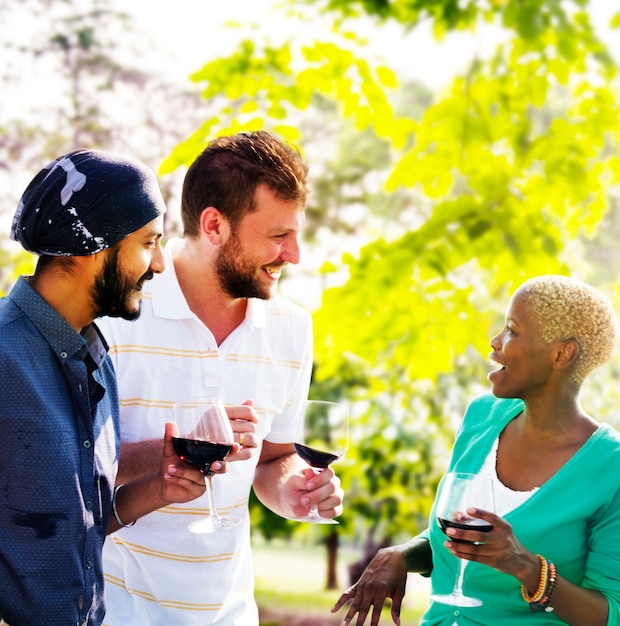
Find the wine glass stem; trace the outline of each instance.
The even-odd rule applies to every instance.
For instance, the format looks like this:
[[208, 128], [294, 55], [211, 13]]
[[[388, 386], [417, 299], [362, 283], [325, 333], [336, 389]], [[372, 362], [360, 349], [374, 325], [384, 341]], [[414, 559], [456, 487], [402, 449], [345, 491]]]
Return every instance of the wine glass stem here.
[[459, 559], [459, 567], [457, 579], [455, 585], [453, 592], [453, 596], [454, 595], [462, 596], [463, 594], [462, 588], [464, 576], [465, 568], [467, 564], [467, 561], [463, 559]]
[[212, 483], [212, 479], [213, 475], [211, 471], [207, 471], [205, 475], [206, 475], [207, 492], [209, 504], [209, 511], [210, 509], [209, 517], [213, 519], [219, 520], [220, 518], [216, 508], [215, 503]]

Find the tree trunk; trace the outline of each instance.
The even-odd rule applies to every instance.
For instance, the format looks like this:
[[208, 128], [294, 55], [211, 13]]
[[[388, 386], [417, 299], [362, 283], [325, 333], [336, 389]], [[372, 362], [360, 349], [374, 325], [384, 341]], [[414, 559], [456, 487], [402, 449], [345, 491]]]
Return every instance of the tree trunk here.
[[325, 542], [327, 549], [327, 567], [326, 590], [333, 590], [338, 589], [337, 570], [337, 562], [339, 542], [339, 532], [333, 527]]

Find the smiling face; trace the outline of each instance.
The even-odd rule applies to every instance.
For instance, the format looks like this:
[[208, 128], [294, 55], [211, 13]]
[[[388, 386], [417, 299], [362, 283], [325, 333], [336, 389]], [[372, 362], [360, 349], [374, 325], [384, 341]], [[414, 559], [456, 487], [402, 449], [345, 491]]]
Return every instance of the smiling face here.
[[520, 398], [524, 399], [544, 390], [553, 370], [552, 366], [554, 355], [554, 342], [546, 342], [541, 335], [539, 321], [528, 303], [528, 294], [518, 290], [509, 303], [504, 328], [491, 341], [492, 352], [488, 356], [497, 369], [489, 374], [488, 379], [492, 386], [492, 392], [496, 397], [507, 398]]
[[275, 295], [281, 271], [288, 263], [297, 264], [300, 257], [298, 235], [305, 221], [304, 210], [295, 202], [279, 198], [265, 185], [258, 185], [254, 196], [256, 210], [246, 213], [230, 234], [229, 239], [220, 247], [215, 266], [222, 288], [232, 298], [255, 298], [268, 299]]
[[100, 254], [105, 255], [102, 269], [95, 278], [91, 293], [96, 313], [95, 317], [108, 316], [132, 320], [140, 315], [141, 292], [144, 282], [151, 279], [155, 273], [160, 273], [164, 268], [163, 254], [160, 245], [163, 234], [163, 216], [160, 216], [125, 238], [116, 245]]

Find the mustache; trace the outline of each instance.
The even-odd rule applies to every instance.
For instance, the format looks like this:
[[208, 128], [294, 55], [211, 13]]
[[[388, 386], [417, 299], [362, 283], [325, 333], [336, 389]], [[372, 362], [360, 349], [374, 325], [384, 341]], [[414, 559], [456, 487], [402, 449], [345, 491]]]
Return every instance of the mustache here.
[[151, 280], [154, 276], [154, 272], [152, 271], [147, 271], [138, 281], [136, 285], [136, 290], [141, 290], [145, 282]]

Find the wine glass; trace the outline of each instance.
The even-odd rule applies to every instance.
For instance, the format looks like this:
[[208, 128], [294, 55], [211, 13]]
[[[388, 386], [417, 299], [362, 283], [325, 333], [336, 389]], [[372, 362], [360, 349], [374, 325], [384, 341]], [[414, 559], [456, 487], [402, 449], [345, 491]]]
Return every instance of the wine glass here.
[[[442, 482], [436, 509], [437, 520], [440, 527], [444, 533], [449, 527], [482, 532], [490, 532], [493, 527], [489, 522], [467, 515], [467, 509], [473, 507], [488, 511], [494, 511], [493, 484], [489, 477], [459, 472], [447, 473]], [[445, 604], [464, 607], [473, 607], [482, 605], [482, 600], [464, 595], [462, 588], [465, 570], [469, 560], [459, 559], [459, 567], [458, 574], [453, 591], [449, 594], [434, 594], [430, 596], [432, 600]], [[451, 537], [450, 541], [461, 542], [465, 540], [455, 539]]]
[[229, 517], [224, 518], [219, 515], [216, 508], [213, 493], [211, 464], [216, 461], [223, 461], [232, 448], [234, 438], [231, 424], [221, 399], [216, 396], [205, 396], [174, 404], [174, 421], [177, 427], [177, 436], [173, 437], [173, 444], [175, 452], [179, 458], [202, 471], [206, 475], [207, 493], [209, 504], [209, 517], [192, 523], [187, 528], [194, 533], [211, 533], [235, 526], [240, 523], [240, 519]]
[[[304, 425], [303, 432], [293, 443], [296, 453], [314, 469], [317, 473], [341, 457], [346, 451], [348, 444], [348, 430], [349, 410], [346, 404], [327, 401], [307, 400], [304, 407]], [[317, 506], [313, 505], [308, 515], [303, 518], [295, 518], [299, 521], [305, 521], [320, 524], [339, 524], [336, 520], [325, 518], [319, 515]]]

